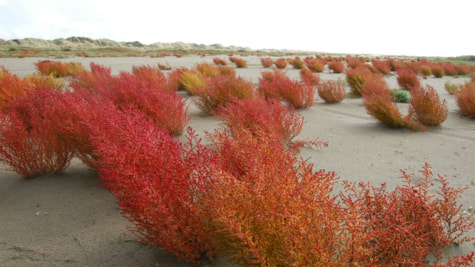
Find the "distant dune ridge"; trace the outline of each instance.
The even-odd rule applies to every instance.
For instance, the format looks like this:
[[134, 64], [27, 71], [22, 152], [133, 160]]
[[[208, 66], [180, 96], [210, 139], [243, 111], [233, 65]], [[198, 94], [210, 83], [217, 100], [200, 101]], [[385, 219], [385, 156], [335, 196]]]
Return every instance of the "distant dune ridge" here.
[[137, 41], [129, 42], [119, 42], [108, 39], [93, 39], [85, 37], [71, 37], [67, 38], [62, 38], [51, 40], [47, 40], [35, 38], [30, 38], [6, 40], [0, 39], [0, 49], [17, 49], [26, 48], [49, 49], [57, 50], [74, 49], [82, 49], [87, 50], [87, 49], [110, 48], [135, 48], [141, 50], [165, 50], [169, 49], [171, 50], [175, 49], [192, 50], [215, 50], [238, 51], [251, 51], [251, 49], [247, 47], [229, 46], [226, 47], [220, 44], [213, 44], [209, 45], [190, 43], [177, 42], [171, 43], [162, 43], [158, 42], [148, 45], [143, 44]]

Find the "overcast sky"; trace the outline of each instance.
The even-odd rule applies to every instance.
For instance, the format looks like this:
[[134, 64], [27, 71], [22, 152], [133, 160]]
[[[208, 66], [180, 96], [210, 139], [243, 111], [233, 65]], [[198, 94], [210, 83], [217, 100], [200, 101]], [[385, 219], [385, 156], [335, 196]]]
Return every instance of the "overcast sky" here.
[[47, 39], [66, 38], [72, 36], [90, 37], [94, 39], [105, 38], [117, 41], [137, 41], [147, 44], [158, 42], [185, 42], [189, 43], [233, 45], [261, 49], [267, 48], [305, 50], [338, 53], [426, 56], [454, 56], [475, 54], [474, 16], [475, 0], [402, 0], [396, 1], [372, 0], [328, 0], [324, 1], [312, 0], [174, 0], [162, 1], [130, 0], [126, 1], [90, 0], [0, 0], [0, 39], [6, 40], [29, 37]]

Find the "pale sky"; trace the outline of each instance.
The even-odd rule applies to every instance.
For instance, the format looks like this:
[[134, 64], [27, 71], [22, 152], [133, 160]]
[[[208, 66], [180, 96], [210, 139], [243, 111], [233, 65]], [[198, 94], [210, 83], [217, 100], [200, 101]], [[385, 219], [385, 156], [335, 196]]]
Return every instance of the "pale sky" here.
[[374, 0], [313, 0], [238, 0], [174, 0], [162, 1], [130, 0], [126, 1], [118, 0], [0, 0], [0, 39], [6, 40], [29, 37], [49, 40], [74, 36], [90, 37], [94, 39], [105, 38], [117, 41], [137, 41], [147, 44], [158, 42], [168, 43], [173, 42], [232, 45], [248, 47], [254, 49], [287, 49], [337, 53], [424, 56], [455, 56], [475, 54], [475, 35], [473, 34], [475, 22], [475, 0], [469, 0], [398, 0], [394, 1]]

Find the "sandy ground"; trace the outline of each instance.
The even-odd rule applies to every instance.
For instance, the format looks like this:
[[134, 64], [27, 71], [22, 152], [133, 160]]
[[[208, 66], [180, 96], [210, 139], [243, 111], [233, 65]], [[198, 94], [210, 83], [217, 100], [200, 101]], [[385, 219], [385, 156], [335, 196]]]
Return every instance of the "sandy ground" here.
[[[128, 223], [121, 215], [111, 195], [99, 185], [96, 174], [76, 159], [63, 175], [51, 175], [24, 181], [17, 173], [0, 171], [0, 266], [195, 266], [181, 263], [172, 256], [156, 248], [148, 248], [134, 242], [127, 229]], [[475, 167], [474, 163], [475, 139], [475, 121], [459, 116], [454, 98], [444, 90], [444, 83], [449, 80], [457, 84], [465, 83], [466, 78], [446, 77], [440, 79], [430, 78], [421, 81], [434, 87], [447, 102], [449, 109], [448, 119], [439, 127], [432, 128], [425, 132], [415, 132], [405, 129], [388, 129], [366, 114], [361, 99], [346, 99], [338, 104], [326, 104], [320, 99], [314, 106], [302, 112], [307, 122], [300, 138], [319, 138], [329, 141], [329, 147], [322, 150], [304, 148], [301, 154], [318, 168], [335, 171], [342, 180], [359, 181], [368, 181], [375, 185], [386, 183], [390, 189], [401, 184], [399, 169], [403, 169], [416, 176], [426, 161], [433, 166], [433, 171], [447, 178], [453, 187], [468, 187], [460, 199], [464, 211], [472, 212], [471, 207], [475, 207]], [[79, 62], [87, 66], [92, 62], [111, 67], [113, 74], [131, 70], [132, 65], [167, 63], [173, 67], [190, 67], [199, 62], [212, 62], [212, 57], [186, 56], [182, 58], [169, 57], [163, 58], [69, 58], [60, 60]], [[33, 63], [44, 58], [7, 59], [0, 59], [0, 65], [21, 77], [36, 71]], [[191, 106], [190, 111], [193, 116], [190, 125], [200, 133], [218, 127], [219, 123], [212, 117], [201, 117], [195, 107]], [[258, 57], [246, 57], [248, 68], [236, 70], [238, 74], [256, 83], [263, 69]], [[474, 242], [448, 249], [446, 255], [455, 255], [475, 251]], [[320, 75], [322, 80], [344, 79], [344, 74], [331, 74], [328, 70]], [[232, 266], [224, 259], [220, 258], [215, 261], [201, 264], [205, 266]], [[390, 87], [397, 88], [396, 76], [385, 77]], [[288, 68], [288, 76], [298, 78], [298, 71]], [[400, 104], [402, 110], [407, 109], [407, 104]]]

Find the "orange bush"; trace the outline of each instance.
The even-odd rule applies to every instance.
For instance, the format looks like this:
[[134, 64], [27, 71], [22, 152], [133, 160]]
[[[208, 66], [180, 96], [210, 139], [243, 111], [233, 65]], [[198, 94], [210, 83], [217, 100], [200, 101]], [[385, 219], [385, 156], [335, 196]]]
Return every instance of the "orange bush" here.
[[284, 58], [279, 58], [275, 60], [274, 63], [276, 67], [276, 68], [281, 69], [283, 69], [287, 67], [288, 61]]
[[425, 127], [418, 124], [412, 120], [410, 115], [404, 116], [401, 114], [396, 104], [391, 101], [391, 93], [388, 89], [386, 84], [383, 80], [373, 79], [366, 83], [363, 95], [364, 105], [366, 109], [367, 113], [385, 125], [391, 128], [397, 128], [406, 127], [417, 131], [426, 129]]
[[473, 81], [469, 83], [465, 83], [465, 84], [460, 86], [460, 92], [455, 95], [456, 96], [456, 100], [461, 114], [470, 118], [475, 119], [475, 82]]
[[368, 70], [368, 68], [360, 66], [361, 67], [351, 68], [346, 70], [346, 80], [348, 83], [351, 89], [351, 95], [354, 97], [359, 97], [362, 95], [364, 88], [366, 80], [370, 79], [376, 74], [370, 73], [372, 72]]
[[323, 72], [324, 70], [325, 65], [321, 60], [315, 59], [310, 59], [312, 60], [307, 60], [306, 63], [307, 68], [314, 72]]
[[421, 65], [419, 68], [419, 72], [424, 76], [422, 77], [426, 77], [432, 75], [432, 68], [430, 66], [426, 65]]
[[246, 68], [247, 66], [247, 61], [241, 58], [230, 56], [229, 59], [232, 63], [234, 63], [237, 68]]
[[[450, 187], [447, 180], [439, 175], [441, 185], [437, 196], [430, 192], [433, 186], [431, 166], [426, 163], [421, 171], [422, 177], [415, 183], [407, 172], [402, 171], [404, 186], [398, 186], [391, 192], [387, 191], [385, 185], [378, 188], [362, 183], [346, 183], [346, 194], [341, 193], [343, 207], [346, 212], [345, 216], [345, 231], [342, 238], [344, 245], [344, 257], [356, 265], [370, 266], [392, 266], [396, 265], [413, 266], [423, 266], [429, 263], [434, 267], [442, 263], [442, 251], [455, 242], [464, 242], [471, 239], [463, 236], [475, 227], [475, 222], [469, 220], [475, 215], [466, 216], [458, 216], [461, 206], [457, 206], [456, 200], [464, 189]], [[449, 259], [449, 262], [460, 262], [449, 266], [470, 266], [474, 256], [473, 252], [463, 256], [459, 256]]]
[[272, 67], [273, 63], [273, 60], [269, 57], [265, 58], [261, 58], [260, 61], [261, 59], [261, 63], [264, 68], [268, 68]]
[[200, 88], [196, 94], [197, 97], [194, 101], [195, 104], [205, 115], [210, 114], [218, 108], [235, 99], [249, 99], [254, 97], [254, 84], [240, 77], [227, 76], [223, 75], [219, 75], [209, 79], [204, 87]]
[[154, 83], [159, 87], [166, 91], [169, 91], [168, 85], [168, 81], [166, 77], [163, 73], [160, 68], [151, 66], [149, 65], [143, 65], [141, 66], [132, 66], [132, 73], [140, 80], [142, 80], [147, 82]]
[[345, 67], [343, 63], [338, 61], [333, 61], [328, 64], [329, 68], [329, 69], [333, 71], [333, 73], [343, 73], [345, 71]]
[[316, 86], [318, 85], [320, 81], [320, 77], [318, 74], [314, 73], [310, 70], [306, 68], [304, 68], [299, 71], [299, 72], [302, 82], [311, 86]]
[[48, 60], [43, 60], [45, 61], [39, 61], [35, 63], [34, 63], [40, 73], [46, 75], [52, 75], [56, 77], [63, 77], [75, 74], [86, 70], [85, 69], [82, 65], [83, 64], [72, 62], [64, 63], [57, 61], [56, 62]]
[[439, 65], [434, 65], [431, 67], [431, 71], [434, 76], [434, 77], [439, 78], [443, 77], [445, 75], [445, 71], [444, 68]]
[[330, 103], [336, 103], [342, 101], [346, 96], [346, 87], [345, 89], [346, 84], [344, 81], [340, 80], [336, 81], [326, 81], [319, 84], [318, 89], [317, 88], [318, 94], [325, 102]]
[[27, 81], [28, 80], [18, 78], [18, 76], [12, 74], [4, 68], [2, 66], [0, 69], [0, 109], [6, 107], [11, 100], [17, 97], [26, 95], [27, 92], [31, 90], [34, 86], [32, 83]]
[[441, 101], [437, 92], [432, 86], [426, 85], [426, 88], [422, 87], [414, 88], [411, 92], [410, 108], [413, 113], [415, 119], [419, 122], [424, 125], [431, 126], [436, 126], [440, 124], [447, 119], [448, 110], [447, 109], [447, 104], [445, 100]]
[[213, 175], [209, 193], [203, 196], [203, 204], [206, 216], [210, 221], [212, 241], [218, 249], [232, 261], [240, 264], [262, 266], [309, 266], [330, 265], [339, 262], [334, 256], [340, 248], [338, 244], [339, 218], [340, 213], [334, 199], [330, 194], [331, 188], [335, 181], [335, 174], [322, 170], [314, 172], [312, 166], [292, 153], [287, 152], [280, 142], [265, 134], [243, 134], [233, 139], [224, 132], [216, 132], [210, 137], [220, 154], [222, 170]]
[[385, 75], [386, 75], [390, 74], [391, 70], [391, 68], [390, 63], [386, 60], [373, 60], [372, 63], [373, 66], [381, 73]]
[[260, 80], [260, 84], [257, 90], [260, 95], [266, 98], [275, 98], [282, 99], [295, 108], [304, 108], [312, 106], [315, 102], [315, 89], [313, 84], [309, 84], [304, 82], [290, 79], [284, 72], [274, 69], [274, 72], [263, 72]]
[[279, 100], [275, 99], [266, 100], [262, 98], [252, 98], [254, 99], [236, 100], [231, 102], [223, 106], [219, 107], [216, 113], [227, 128], [229, 133], [234, 137], [242, 134], [246, 134], [250, 133], [257, 136], [260, 134], [270, 136], [279, 140], [288, 148], [295, 149], [305, 145], [318, 147], [323, 146], [327, 146], [327, 143], [318, 141], [300, 140], [295, 139], [303, 129], [304, 120], [301, 114], [293, 109], [283, 105]]
[[406, 69], [401, 69], [397, 71], [397, 81], [400, 87], [403, 89], [410, 91], [410, 92], [416, 88], [420, 87], [420, 83], [416, 73], [415, 74], [412, 70]]
[[291, 59], [289, 63], [290, 64], [294, 67], [293, 68], [297, 69], [301, 69], [305, 67], [306, 63], [301, 59], [298, 57], [294, 57], [296, 58]]
[[227, 63], [224, 59], [218, 58], [213, 58], [213, 63], [216, 65], [220, 65], [224, 66], [228, 64]]

